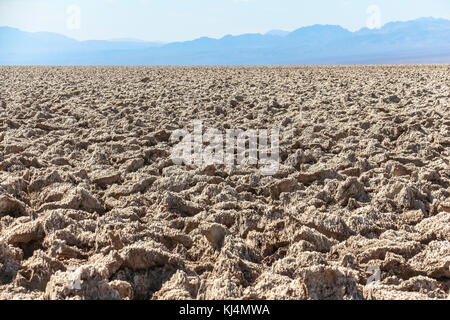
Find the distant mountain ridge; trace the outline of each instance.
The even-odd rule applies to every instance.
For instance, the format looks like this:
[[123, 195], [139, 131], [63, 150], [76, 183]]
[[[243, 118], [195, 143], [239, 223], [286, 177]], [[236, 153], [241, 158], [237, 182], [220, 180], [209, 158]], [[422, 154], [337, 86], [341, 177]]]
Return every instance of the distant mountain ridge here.
[[30, 33], [7, 27], [0, 27], [0, 65], [286, 65], [309, 64], [367, 64], [390, 63], [450, 63], [450, 21], [445, 19], [423, 18], [415, 20], [402, 22], [391, 22], [378, 29], [365, 28], [352, 32], [336, 25], [316, 25], [300, 28], [291, 32], [279, 30], [272, 30], [265, 34], [245, 34], [234, 36], [228, 35], [218, 39], [204, 37], [189, 41], [164, 44], [131, 39], [122, 39], [79, 41], [54, 33], [44, 32]]

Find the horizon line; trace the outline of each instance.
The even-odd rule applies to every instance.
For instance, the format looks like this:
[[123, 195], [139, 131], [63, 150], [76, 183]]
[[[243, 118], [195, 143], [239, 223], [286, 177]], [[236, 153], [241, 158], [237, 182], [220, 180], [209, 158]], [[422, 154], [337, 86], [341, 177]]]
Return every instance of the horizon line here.
[[[272, 29], [265, 32], [253, 32], [234, 34], [226, 34], [219, 37], [201, 36], [187, 40], [170, 41], [158, 40], [145, 40], [131, 36], [118, 37], [114, 37], [107, 39], [92, 39], [80, 40], [61, 33], [50, 31], [27, 31], [16, 27], [5, 25], [0, 26], [0, 28], [8, 28], [17, 30], [23, 32], [36, 34], [43, 33], [59, 35], [78, 42], [98, 41], [119, 42], [126, 42], [133, 43], [137, 42], [146, 43], [157, 43], [164, 45], [175, 43], [181, 43], [193, 41], [200, 39], [205, 39], [220, 40], [226, 37], [232, 36], [253, 35], [268, 35], [269, 32], [274, 31], [278, 31], [287, 32], [287, 35], [300, 29], [318, 26], [324, 26], [339, 27], [351, 33], [356, 33], [363, 30], [374, 30], [381, 29], [387, 25], [393, 23], [402, 23], [427, 19], [436, 20], [441, 20], [450, 21], [449, 19], [438, 17], [429, 16], [406, 20], [394, 20], [385, 23], [378, 28], [369, 28], [366, 26], [352, 31], [352, 30], [338, 24], [319, 24], [305, 25], [292, 30]], [[274, 37], [286, 37], [284, 36], [270, 35]]]

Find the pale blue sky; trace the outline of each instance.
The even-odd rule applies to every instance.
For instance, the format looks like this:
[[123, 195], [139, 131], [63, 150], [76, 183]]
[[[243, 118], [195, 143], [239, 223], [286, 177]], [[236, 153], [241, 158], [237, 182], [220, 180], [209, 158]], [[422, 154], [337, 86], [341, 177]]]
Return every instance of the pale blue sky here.
[[[11, 26], [27, 31], [48, 31], [60, 33], [80, 40], [120, 38], [137, 38], [145, 40], [174, 41], [194, 39], [201, 36], [220, 37], [227, 34], [262, 33], [274, 29], [293, 30], [300, 27], [315, 24], [337, 24], [351, 30], [355, 30], [365, 26], [369, 16], [366, 9], [372, 5], [377, 5], [380, 10], [382, 24], [392, 21], [403, 21], [423, 17], [438, 17], [450, 19], [450, 0], [445, 0], [0, 0], [0, 26]], [[78, 18], [76, 7], [81, 10]], [[67, 9], [72, 5], [72, 11]]]

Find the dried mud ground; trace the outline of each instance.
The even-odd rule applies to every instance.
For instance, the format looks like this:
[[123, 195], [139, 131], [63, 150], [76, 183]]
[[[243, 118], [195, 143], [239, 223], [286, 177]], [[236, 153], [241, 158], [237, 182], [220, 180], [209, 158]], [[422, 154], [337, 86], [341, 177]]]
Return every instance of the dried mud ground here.
[[[1, 67], [0, 75], [0, 299], [448, 299], [450, 283], [450, 65], [418, 66], [292, 67], [114, 68]], [[192, 120], [202, 120], [204, 127], [227, 128], [280, 128], [281, 168], [276, 176], [262, 176], [257, 166], [218, 166], [189, 167], [174, 165], [169, 156], [173, 145], [168, 138], [175, 129], [192, 127]], [[381, 269], [381, 283], [366, 284], [371, 274], [366, 271], [373, 266]]]

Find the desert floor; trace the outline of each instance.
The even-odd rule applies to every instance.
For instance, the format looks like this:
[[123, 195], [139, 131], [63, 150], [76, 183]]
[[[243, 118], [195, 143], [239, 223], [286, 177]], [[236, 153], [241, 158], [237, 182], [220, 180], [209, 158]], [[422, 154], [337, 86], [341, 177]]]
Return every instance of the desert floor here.
[[[52, 67], [0, 67], [0, 299], [448, 299], [450, 283], [450, 65], [422, 66], [145, 68], [111, 67], [62, 68]], [[168, 137], [178, 128], [192, 130], [193, 120], [202, 120], [205, 128], [238, 128], [245, 129], [280, 128], [280, 170], [275, 176], [263, 176], [256, 165], [226, 166], [222, 165], [176, 166], [169, 156], [174, 144]], [[368, 280], [377, 278], [379, 268], [381, 282]]]

